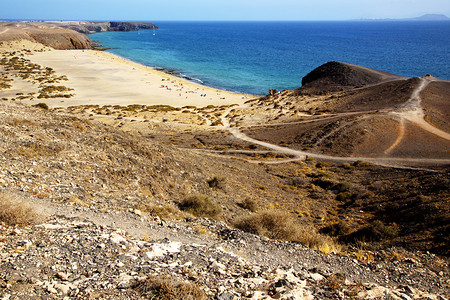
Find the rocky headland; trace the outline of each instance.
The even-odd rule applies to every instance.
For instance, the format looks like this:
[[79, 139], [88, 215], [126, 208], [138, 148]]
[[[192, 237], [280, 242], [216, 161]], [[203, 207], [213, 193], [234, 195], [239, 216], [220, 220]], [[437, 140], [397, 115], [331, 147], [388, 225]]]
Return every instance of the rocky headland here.
[[140, 22], [97, 22], [75, 21], [0, 21], [0, 42], [27, 40], [39, 43], [55, 49], [92, 49], [95, 45], [86, 34], [97, 32], [118, 31], [131, 31], [147, 29], [157, 29], [156, 25], [152, 23]]

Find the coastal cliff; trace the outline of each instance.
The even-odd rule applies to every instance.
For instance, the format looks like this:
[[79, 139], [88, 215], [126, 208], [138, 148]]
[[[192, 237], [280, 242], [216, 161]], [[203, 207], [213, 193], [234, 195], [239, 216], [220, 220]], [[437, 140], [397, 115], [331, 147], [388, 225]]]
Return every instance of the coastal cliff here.
[[93, 48], [94, 44], [85, 34], [97, 32], [120, 31], [133, 31], [145, 29], [157, 29], [156, 25], [152, 23], [138, 22], [95, 22], [73, 21], [15, 21], [13, 22], [0, 22], [0, 42], [7, 42], [25, 40], [33, 41], [55, 49], [89, 49]]
[[154, 23], [142, 22], [76, 22], [78, 23], [63, 24], [62, 27], [68, 28], [74, 30], [78, 32], [87, 34], [97, 32], [122, 31], [134, 31], [148, 29], [159, 29]]

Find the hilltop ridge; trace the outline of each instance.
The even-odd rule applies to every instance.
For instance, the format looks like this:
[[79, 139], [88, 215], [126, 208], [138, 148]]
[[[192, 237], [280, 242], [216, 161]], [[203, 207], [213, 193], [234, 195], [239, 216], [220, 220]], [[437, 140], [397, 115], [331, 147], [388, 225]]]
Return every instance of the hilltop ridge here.
[[323, 92], [329, 91], [340, 90], [344, 88], [350, 88], [361, 87], [365, 85], [378, 83], [389, 80], [403, 78], [400, 76], [351, 64], [342, 62], [332, 61], [319, 66], [302, 78], [302, 89], [312, 89], [316, 88]]

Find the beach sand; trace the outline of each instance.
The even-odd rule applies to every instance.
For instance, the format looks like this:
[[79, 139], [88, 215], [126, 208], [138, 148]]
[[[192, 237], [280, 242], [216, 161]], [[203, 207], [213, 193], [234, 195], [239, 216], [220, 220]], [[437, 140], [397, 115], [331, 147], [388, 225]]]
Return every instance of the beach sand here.
[[91, 50], [53, 50], [42, 52], [37, 52], [27, 58], [40, 65], [53, 68], [58, 75], [66, 75], [69, 80], [64, 85], [74, 89], [74, 97], [67, 99], [44, 99], [48, 105], [54, 107], [64, 107], [82, 105], [128, 105], [132, 104], [149, 105], [168, 105], [176, 107], [190, 106], [203, 107], [209, 105], [219, 106], [223, 105], [240, 104], [256, 96], [229, 92], [197, 84], [142, 65], [109, 53]]

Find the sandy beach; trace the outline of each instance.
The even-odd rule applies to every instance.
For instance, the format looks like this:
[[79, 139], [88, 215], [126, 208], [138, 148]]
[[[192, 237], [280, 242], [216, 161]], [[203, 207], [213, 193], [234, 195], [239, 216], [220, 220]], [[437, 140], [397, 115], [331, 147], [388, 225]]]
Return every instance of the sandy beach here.
[[190, 106], [202, 107], [209, 105], [221, 106], [220, 105], [240, 104], [255, 96], [229, 92], [201, 85], [154, 69], [114, 55], [109, 53], [92, 50], [53, 50], [35, 53], [27, 58], [40, 65], [53, 68], [57, 74], [64, 75], [69, 79], [65, 85], [74, 89], [75, 96], [69, 99], [46, 99], [47, 105], [62, 107], [78, 105], [128, 105], [132, 104], [153, 105], [170, 105], [175, 107]]

